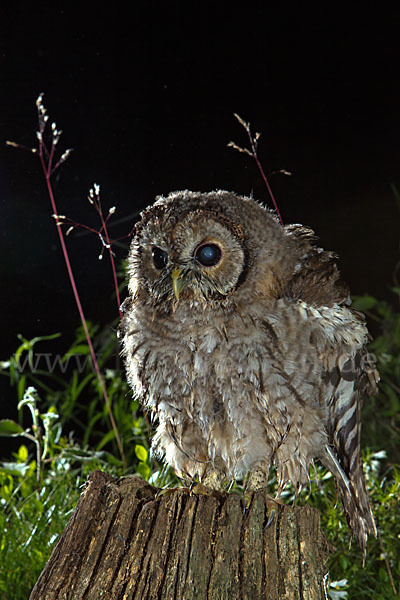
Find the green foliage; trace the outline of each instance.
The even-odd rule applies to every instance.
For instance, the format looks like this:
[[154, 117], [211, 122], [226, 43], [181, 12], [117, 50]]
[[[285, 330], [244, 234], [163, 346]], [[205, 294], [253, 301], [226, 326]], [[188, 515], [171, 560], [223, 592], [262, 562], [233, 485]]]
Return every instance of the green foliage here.
[[[369, 347], [369, 351], [374, 356], [381, 379], [379, 386], [380, 392], [378, 396], [370, 399], [365, 404], [363, 412], [363, 439], [368, 447], [376, 451], [384, 448], [393, 463], [400, 463], [400, 332], [400, 311], [395, 309], [389, 302], [366, 295], [355, 298], [353, 307], [365, 313], [370, 323], [370, 328], [376, 328], [378, 332]], [[400, 288], [395, 286], [392, 291], [400, 302]]]
[[[0, 373], [7, 376], [15, 390], [18, 409], [18, 422], [7, 419], [0, 421], [0, 436], [20, 440], [19, 447], [9, 460], [0, 464], [0, 598], [25, 599], [50, 555], [53, 546], [72, 512], [88, 474], [95, 469], [102, 469], [119, 476], [134, 472], [160, 488], [179, 484], [173, 473], [155, 460], [150, 451], [151, 426], [138, 401], [132, 397], [119, 363], [116, 339], [111, 327], [101, 332], [90, 326], [91, 331], [129, 469], [124, 470], [101, 390], [92, 368], [85, 336], [81, 328], [77, 330], [74, 342], [65, 355], [58, 357], [49, 353], [57, 335], [28, 340], [20, 336], [20, 345], [10, 359], [0, 363]], [[378, 325], [379, 331], [370, 347], [381, 375], [380, 395], [365, 402], [363, 421], [363, 451], [367, 481], [380, 538], [369, 540], [365, 567], [360, 549], [351, 537], [331, 474], [318, 465], [311, 475], [310, 489], [302, 493], [297, 502], [311, 504], [320, 510], [323, 528], [333, 548], [330, 564], [330, 598], [388, 599], [393, 597], [393, 585], [397, 585], [400, 577], [400, 471], [395, 465], [400, 459], [400, 410], [400, 314], [388, 303], [369, 296], [356, 298], [354, 305]], [[288, 503], [294, 499], [293, 490], [287, 489], [284, 498]], [[231, 488], [239, 494], [243, 487], [240, 482]], [[37, 360], [38, 355], [51, 357], [44, 363]], [[272, 479], [270, 484], [272, 493], [277, 482]]]
[[[50, 555], [53, 546], [74, 508], [82, 487], [90, 472], [99, 468], [118, 476], [125, 475], [101, 391], [87, 355], [88, 349], [82, 329], [78, 328], [74, 343], [64, 356], [52, 355], [46, 343], [58, 336], [49, 336], [27, 340], [19, 335], [21, 343], [12, 357], [0, 363], [0, 373], [9, 377], [11, 385], [15, 387], [19, 414], [18, 422], [8, 419], [0, 420], [0, 436], [24, 440], [11, 459], [0, 463], [0, 598], [26, 599]], [[95, 341], [100, 365], [104, 373], [108, 394], [129, 467], [129, 473], [136, 473], [160, 486], [171, 485], [176, 479], [169, 471], [154, 461], [149, 450], [150, 428], [138, 402], [134, 400], [120, 370], [110, 363], [118, 357], [115, 338], [108, 331], [97, 334]]]
[[[330, 559], [330, 579], [341, 582], [340, 592], [348, 594], [339, 596], [331, 594], [332, 598], [365, 599], [388, 599], [393, 598], [392, 580], [396, 581], [397, 586], [400, 578], [400, 538], [399, 534], [400, 496], [400, 471], [394, 467], [387, 467], [385, 451], [374, 453], [366, 450], [363, 454], [365, 472], [373, 511], [377, 524], [379, 534], [377, 539], [370, 537], [368, 542], [366, 562], [364, 567], [362, 554], [356, 540], [352, 540], [341, 503], [337, 499], [333, 476], [320, 467], [312, 478], [311, 490], [308, 496], [302, 500], [316, 507], [321, 512], [321, 524], [328, 540], [334, 549]], [[382, 478], [382, 468], [386, 472]]]
[[84, 451], [69, 438], [62, 436], [59, 416], [54, 406], [50, 406], [45, 412], [39, 412], [37, 394], [34, 388], [28, 387], [19, 405], [20, 409], [24, 406], [28, 408], [32, 417], [32, 424], [27, 430], [10, 420], [0, 421], [0, 435], [9, 437], [18, 435], [32, 443], [34, 448], [34, 455], [23, 442], [10, 461], [1, 463], [0, 472], [0, 597], [18, 600], [27, 598], [31, 589], [49, 556], [52, 546], [64, 527], [76, 503], [81, 487], [92, 470], [98, 468], [109, 468], [101, 453]]

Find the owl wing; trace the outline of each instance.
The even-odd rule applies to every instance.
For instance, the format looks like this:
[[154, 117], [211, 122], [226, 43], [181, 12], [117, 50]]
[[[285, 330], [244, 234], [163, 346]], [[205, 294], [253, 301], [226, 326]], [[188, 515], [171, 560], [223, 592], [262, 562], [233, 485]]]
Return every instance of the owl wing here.
[[[325, 357], [325, 380], [327, 393], [328, 419], [327, 429], [330, 444], [325, 446], [325, 455], [320, 457], [323, 463], [335, 476], [349, 525], [358, 539], [364, 554], [368, 535], [372, 533], [376, 536], [376, 528], [369, 502], [363, 471], [360, 446], [361, 421], [360, 416], [363, 397], [369, 394], [375, 394], [379, 377], [371, 358], [363, 346], [351, 352], [347, 343], [341, 353], [330, 351]], [[359, 313], [345, 309], [359, 324], [363, 325], [363, 316]]]
[[368, 534], [376, 534], [376, 528], [368, 498], [362, 466], [360, 442], [362, 400], [365, 395], [376, 393], [379, 375], [364, 346], [369, 339], [363, 314], [350, 308], [351, 301], [347, 285], [341, 280], [334, 253], [319, 248], [314, 243], [317, 238], [312, 230], [300, 225], [285, 226], [285, 232], [297, 245], [299, 261], [286, 289], [286, 294], [293, 299], [305, 303], [311, 313], [316, 310], [321, 320], [324, 341], [318, 343], [324, 373], [322, 386], [328, 411], [327, 431], [329, 442], [325, 447], [321, 461], [335, 476], [349, 525], [359, 541], [365, 556], [365, 551]]
[[291, 224], [284, 227], [286, 235], [296, 244], [299, 261], [292, 276], [285, 289], [285, 294], [293, 299], [300, 299], [312, 306], [331, 306], [335, 304], [350, 304], [350, 297], [348, 287], [340, 278], [340, 274], [336, 263], [337, 255], [333, 252], [325, 250], [313, 244], [317, 239], [312, 229], [296, 224]]

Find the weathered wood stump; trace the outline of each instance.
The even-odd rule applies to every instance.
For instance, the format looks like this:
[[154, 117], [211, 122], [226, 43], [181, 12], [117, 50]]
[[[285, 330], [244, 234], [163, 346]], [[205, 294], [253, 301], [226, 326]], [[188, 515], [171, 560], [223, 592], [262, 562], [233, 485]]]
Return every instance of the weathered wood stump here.
[[317, 511], [309, 507], [281, 506], [268, 529], [268, 508], [265, 495], [261, 492], [254, 495], [248, 510], [244, 513], [240, 498], [235, 494], [205, 495], [190, 495], [184, 490], [177, 489], [155, 500], [156, 489], [137, 477], [116, 478], [96, 470], [91, 476], [74, 512], [30, 596], [30, 600], [76, 600], [80, 599], [139, 600], [222, 600], [295, 599], [314, 600], [325, 599], [324, 586], [328, 554]]

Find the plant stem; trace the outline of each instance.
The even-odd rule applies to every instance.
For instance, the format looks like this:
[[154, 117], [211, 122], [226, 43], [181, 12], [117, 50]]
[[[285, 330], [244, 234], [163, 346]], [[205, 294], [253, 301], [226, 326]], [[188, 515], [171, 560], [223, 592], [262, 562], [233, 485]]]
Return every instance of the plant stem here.
[[[44, 141], [40, 140], [39, 149], [39, 155], [53, 212], [56, 218], [57, 229], [62, 250], [75, 300], [86, 337], [93, 364], [107, 407], [109, 416], [116, 440], [124, 468], [127, 468], [126, 460], [121, 441], [112, 411], [105, 384], [95, 354], [92, 341], [90, 335], [75, 281], [69, 258], [62, 229], [59, 224], [58, 216], [59, 217], [54, 195], [51, 182], [51, 169], [55, 146], [53, 142], [49, 155], [47, 165], [43, 152]], [[113, 270], [116, 279], [115, 266], [112, 260]]]
[[272, 201], [280, 222], [283, 227], [284, 224], [277, 203], [271, 188], [260, 161], [258, 157], [257, 146], [252, 136], [249, 128], [247, 131], [248, 135], [251, 145], [252, 151], [252, 155], [256, 163], [260, 173], [267, 188], [269, 194]]
[[258, 153], [257, 149], [260, 133], [256, 133], [254, 136], [252, 135], [250, 123], [241, 118], [237, 113], [233, 114], [242, 127], [246, 130], [250, 143], [251, 150], [242, 147], [233, 142], [229, 142], [228, 146], [232, 147], [239, 152], [244, 153], [252, 157], [255, 161], [265, 184], [270, 197], [272, 201], [279, 220], [282, 226], [284, 226], [284, 224], [276, 201], [260, 161], [258, 157]]
[[118, 286], [118, 282], [114, 258], [110, 241], [107, 227], [106, 222], [104, 219], [102, 211], [100, 206], [99, 213], [106, 242], [109, 253], [112, 269], [115, 289], [119, 314], [120, 318], [122, 318], [122, 313], [120, 308], [121, 304]]

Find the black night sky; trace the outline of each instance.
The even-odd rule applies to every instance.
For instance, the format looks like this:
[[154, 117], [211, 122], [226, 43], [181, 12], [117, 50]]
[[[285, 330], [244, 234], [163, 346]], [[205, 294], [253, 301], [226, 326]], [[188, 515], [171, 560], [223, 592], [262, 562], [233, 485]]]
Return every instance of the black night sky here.
[[[59, 149], [74, 148], [73, 154], [53, 178], [59, 212], [80, 222], [97, 227], [98, 220], [86, 197], [94, 181], [101, 186], [103, 207], [117, 207], [109, 234], [117, 238], [131, 230], [137, 211], [151, 203], [156, 195], [180, 189], [208, 191], [220, 188], [250, 195], [269, 204], [268, 194], [252, 159], [227, 147], [229, 140], [246, 145], [246, 135], [232, 116], [235, 111], [262, 133], [258, 154], [267, 173], [286, 168], [293, 176], [272, 175], [270, 181], [285, 223], [301, 222], [315, 229], [324, 247], [335, 250], [341, 256], [340, 267], [353, 292], [391, 298], [392, 272], [399, 258], [400, 216], [390, 185], [400, 186], [400, 147], [399, 10], [392, 14], [362, 8], [353, 15], [340, 12], [340, 6], [322, 3], [320, 11], [305, 13], [283, 2], [282, 9], [255, 2], [243, 6], [176, 3], [82, 3], [79, 10], [73, 2], [17, 3], [0, 9], [0, 279], [3, 322], [0, 359], [7, 359], [17, 346], [17, 332], [28, 338], [61, 331], [60, 351], [67, 351], [79, 322], [39, 162], [33, 154], [5, 146], [6, 139], [33, 147], [37, 125], [35, 101], [41, 91], [50, 116], [63, 131]], [[97, 260], [101, 244], [96, 236], [72, 234], [66, 239], [87, 318], [105, 326], [117, 317], [109, 262]], [[14, 400], [15, 392], [2, 382], [1, 411]], [[126, 256], [126, 248], [116, 247], [117, 260]]]

